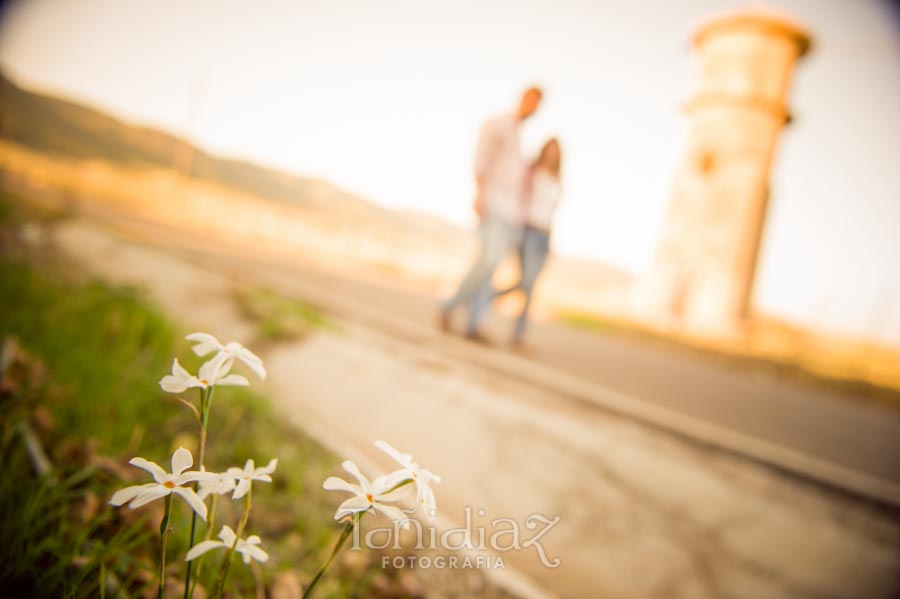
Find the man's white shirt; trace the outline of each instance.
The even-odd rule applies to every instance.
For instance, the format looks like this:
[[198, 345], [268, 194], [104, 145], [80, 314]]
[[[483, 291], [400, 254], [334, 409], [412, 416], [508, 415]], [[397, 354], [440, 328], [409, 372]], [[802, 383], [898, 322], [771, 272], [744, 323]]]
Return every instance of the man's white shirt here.
[[475, 173], [484, 179], [481, 191], [485, 210], [488, 214], [496, 216], [513, 223], [519, 223], [522, 218], [522, 195], [526, 165], [522, 156], [517, 118], [513, 115], [504, 115], [488, 120], [481, 129], [475, 160]]

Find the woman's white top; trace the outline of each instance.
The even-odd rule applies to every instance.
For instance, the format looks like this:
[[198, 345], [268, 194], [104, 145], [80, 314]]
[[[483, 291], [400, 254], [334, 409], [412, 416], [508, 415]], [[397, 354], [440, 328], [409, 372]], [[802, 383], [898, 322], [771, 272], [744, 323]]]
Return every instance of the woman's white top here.
[[547, 231], [551, 230], [554, 214], [561, 197], [561, 186], [558, 178], [543, 168], [536, 168], [532, 174], [530, 189], [530, 196], [526, 205], [526, 211], [525, 224]]

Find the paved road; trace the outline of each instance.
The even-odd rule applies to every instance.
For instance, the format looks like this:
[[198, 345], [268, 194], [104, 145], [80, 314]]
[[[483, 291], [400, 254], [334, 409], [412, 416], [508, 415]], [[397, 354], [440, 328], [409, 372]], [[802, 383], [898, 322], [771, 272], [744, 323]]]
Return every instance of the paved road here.
[[[536, 324], [532, 332], [534, 344], [540, 349], [534, 360], [558, 370], [787, 447], [900, 484], [900, 411], [886, 406], [795, 384], [760, 380], [749, 373], [710, 362], [705, 359], [634, 340], [576, 330], [553, 323]], [[360, 283], [348, 283], [325, 275], [317, 275], [317, 284], [340, 287], [342, 292], [398, 309], [400, 314], [424, 322], [431, 322], [435, 319], [433, 298], [406, 294], [401, 305], [397, 294]], [[504, 323], [492, 323], [494, 330], [502, 328]]]
[[[534, 324], [531, 338], [538, 351], [528, 359], [531, 363], [577, 378], [756, 439], [760, 439], [854, 472], [859, 472], [900, 489], [900, 409], [798, 383], [754, 377], [749, 370], [737, 368], [704, 357], [646, 341], [580, 330], [552, 322]], [[204, 247], [197, 237], [164, 226], [106, 213], [104, 217], [130, 227], [147, 240], [190, 254], [196, 261], [211, 251], [232, 254], [234, 269], [245, 276], [268, 275], [296, 281], [389, 316], [418, 328], [436, 326], [438, 298], [358, 276], [316, 267], [260, 250], [248, 254], [246, 247], [217, 243], [213, 251]], [[489, 321], [489, 333], [499, 341], [507, 337], [512, 324], [498, 316]]]

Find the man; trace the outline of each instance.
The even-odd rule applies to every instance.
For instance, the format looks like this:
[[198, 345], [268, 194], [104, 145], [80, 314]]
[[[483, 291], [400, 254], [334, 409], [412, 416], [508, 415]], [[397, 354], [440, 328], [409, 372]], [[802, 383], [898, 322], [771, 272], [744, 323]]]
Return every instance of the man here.
[[478, 255], [453, 296], [443, 304], [440, 318], [442, 330], [449, 330], [452, 311], [459, 306], [468, 306], [470, 312], [465, 334], [469, 339], [485, 342], [479, 328], [493, 297], [492, 280], [495, 270], [517, 242], [522, 214], [522, 189], [526, 165], [522, 157], [518, 126], [535, 112], [542, 98], [542, 91], [535, 86], [525, 91], [515, 112], [490, 119], [482, 128], [476, 153], [475, 174], [477, 189], [474, 208], [480, 219], [479, 232], [480, 249]]

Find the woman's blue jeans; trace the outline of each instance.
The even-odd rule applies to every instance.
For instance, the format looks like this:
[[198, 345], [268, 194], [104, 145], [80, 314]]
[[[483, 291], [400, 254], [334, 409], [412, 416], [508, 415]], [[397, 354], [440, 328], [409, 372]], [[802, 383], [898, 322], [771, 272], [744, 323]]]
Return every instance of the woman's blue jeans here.
[[514, 340], [521, 341], [526, 329], [533, 290], [537, 280], [544, 267], [549, 251], [549, 239], [550, 235], [548, 231], [530, 226], [526, 226], [523, 230], [519, 249], [520, 279], [517, 284], [509, 288], [496, 292], [497, 297], [518, 290], [522, 291], [524, 295], [524, 304], [515, 325]]

